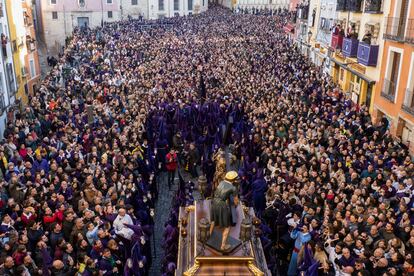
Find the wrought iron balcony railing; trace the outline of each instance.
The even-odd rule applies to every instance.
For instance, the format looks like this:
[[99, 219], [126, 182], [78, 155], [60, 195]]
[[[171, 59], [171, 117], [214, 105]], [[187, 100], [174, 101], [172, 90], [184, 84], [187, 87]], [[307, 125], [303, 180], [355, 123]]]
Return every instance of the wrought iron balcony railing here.
[[364, 12], [367, 13], [382, 13], [381, 8], [382, 10], [382, 0], [365, 0], [365, 5]]
[[354, 12], [362, 12], [362, 6], [363, 0], [348, 0], [347, 3], [347, 11]]
[[336, 10], [339, 11], [346, 11], [347, 9], [347, 0], [338, 0], [337, 3]]
[[395, 100], [396, 90], [396, 86], [394, 82], [387, 79], [384, 79], [381, 91], [381, 96], [392, 102], [396, 101]]
[[406, 89], [403, 105], [402, 103], [402, 109], [408, 113], [414, 116], [414, 90]]
[[387, 39], [399, 41], [404, 41], [405, 25], [406, 20], [402, 18], [396, 17], [387, 17], [386, 20], [384, 35], [384, 38]]
[[300, 6], [297, 11], [297, 18], [302, 20], [306, 20], [308, 19], [309, 9], [309, 5], [303, 5], [305, 6]]
[[337, 4], [336, 9], [338, 11], [343, 11], [358, 12], [362, 12], [362, 6], [363, 0], [337, 0]]

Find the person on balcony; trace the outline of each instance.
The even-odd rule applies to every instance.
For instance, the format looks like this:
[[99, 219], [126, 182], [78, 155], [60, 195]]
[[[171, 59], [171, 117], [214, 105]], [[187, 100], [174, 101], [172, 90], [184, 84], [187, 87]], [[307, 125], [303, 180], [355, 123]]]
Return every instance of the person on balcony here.
[[364, 36], [362, 40], [362, 42], [367, 43], [365, 44], [371, 45], [371, 40], [372, 36], [370, 31], [367, 31]]
[[344, 31], [341, 26], [342, 25], [338, 23], [338, 24], [335, 25], [332, 29], [332, 31], [333, 35], [337, 35], [344, 36]]

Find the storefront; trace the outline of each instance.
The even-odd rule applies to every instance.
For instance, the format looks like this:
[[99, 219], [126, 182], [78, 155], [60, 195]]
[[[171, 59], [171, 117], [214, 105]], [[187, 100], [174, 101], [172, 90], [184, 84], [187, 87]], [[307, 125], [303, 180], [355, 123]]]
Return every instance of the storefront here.
[[367, 105], [371, 111], [372, 110], [373, 94], [375, 87], [376, 82], [367, 76], [366, 75], [366, 69], [364, 65], [359, 64], [354, 60], [345, 58], [340, 55], [340, 53], [336, 53], [332, 59], [331, 57], [332, 65], [332, 75], [335, 82], [340, 86], [343, 91], [347, 92], [350, 97], [354, 103], [361, 105]]

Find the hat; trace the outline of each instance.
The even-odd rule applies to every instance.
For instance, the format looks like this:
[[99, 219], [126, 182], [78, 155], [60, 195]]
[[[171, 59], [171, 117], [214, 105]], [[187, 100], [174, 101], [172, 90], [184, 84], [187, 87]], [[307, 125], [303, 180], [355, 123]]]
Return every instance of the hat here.
[[225, 180], [232, 181], [233, 181], [238, 177], [238, 173], [235, 171], [230, 171], [228, 172], [227, 172], [225, 176]]

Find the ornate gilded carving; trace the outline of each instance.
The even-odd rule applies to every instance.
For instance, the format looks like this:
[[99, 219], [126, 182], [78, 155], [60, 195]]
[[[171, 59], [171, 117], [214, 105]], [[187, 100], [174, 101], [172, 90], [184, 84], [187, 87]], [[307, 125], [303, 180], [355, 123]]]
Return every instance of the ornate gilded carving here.
[[264, 276], [264, 273], [251, 261], [248, 262], [248, 267], [251, 272], [256, 276]]
[[189, 205], [191, 206], [188, 206], [185, 208], [186, 212], [191, 212], [195, 210], [195, 206], [193, 205]]
[[184, 276], [191, 276], [195, 275], [195, 274], [199, 268], [200, 266], [200, 264], [198, 260], [195, 260], [195, 262], [193, 266], [183, 273]]

